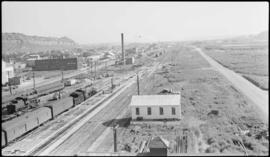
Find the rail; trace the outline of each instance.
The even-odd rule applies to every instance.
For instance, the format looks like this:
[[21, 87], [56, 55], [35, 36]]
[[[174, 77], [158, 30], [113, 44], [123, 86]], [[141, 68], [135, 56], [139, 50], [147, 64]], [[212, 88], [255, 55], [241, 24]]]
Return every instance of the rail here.
[[[61, 135], [62, 134], [71, 128], [77, 123], [82, 120], [89, 114], [100, 106], [105, 102], [114, 97], [118, 92], [124, 88], [125, 88], [126, 85], [122, 85], [117, 89], [110, 95], [107, 97], [106, 97], [98, 102], [91, 108], [90, 108], [87, 110], [81, 115], [77, 117], [71, 122], [65, 126], [61, 130], [47, 138], [43, 143], [36, 148], [34, 148], [26, 153], [25, 155], [27, 155], [31, 156], [36, 154], [40, 152], [45, 148], [48, 146], [53, 144]], [[98, 95], [103, 91], [101, 90], [100, 92], [95, 95]], [[83, 102], [80, 104], [88, 103], [86, 102], [87, 101]], [[129, 83], [128, 81], [127, 83]], [[104, 87], [103, 89], [105, 89]]]

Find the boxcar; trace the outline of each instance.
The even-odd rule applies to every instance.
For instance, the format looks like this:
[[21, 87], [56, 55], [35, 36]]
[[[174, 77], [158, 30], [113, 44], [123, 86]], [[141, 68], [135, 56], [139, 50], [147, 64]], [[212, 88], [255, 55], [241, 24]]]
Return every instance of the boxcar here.
[[26, 126], [25, 117], [21, 116], [16, 118], [15, 118], [9, 121], [2, 123], [2, 128], [6, 133], [6, 137], [7, 141], [6, 141], [7, 143], [21, 136], [25, 133], [27, 132]]
[[[43, 107], [27, 113], [19, 117], [13, 119], [2, 124], [3, 131], [2, 132], [2, 136], [3, 136], [7, 137], [4, 139], [6, 139], [5, 143], [7, 143], [21, 136], [25, 133], [35, 128], [44, 123], [44, 122], [49, 120], [52, 119], [51, 109], [44, 107]], [[2, 139], [2, 147], [3, 145], [3, 137]], [[5, 136], [4, 132], [5, 133], [7, 134]]]
[[37, 119], [37, 124], [40, 125], [49, 120], [52, 119], [52, 114], [51, 109], [50, 109], [46, 107], [41, 107], [37, 109], [33, 111], [32, 110], [33, 117]]
[[34, 112], [29, 112], [21, 116], [25, 118], [26, 132], [27, 132], [33, 129], [39, 125], [38, 123], [37, 116]]
[[67, 110], [73, 107], [74, 106], [73, 103], [73, 98], [72, 97], [68, 97], [58, 100], [52, 101], [44, 106], [51, 108], [52, 116], [54, 117]]

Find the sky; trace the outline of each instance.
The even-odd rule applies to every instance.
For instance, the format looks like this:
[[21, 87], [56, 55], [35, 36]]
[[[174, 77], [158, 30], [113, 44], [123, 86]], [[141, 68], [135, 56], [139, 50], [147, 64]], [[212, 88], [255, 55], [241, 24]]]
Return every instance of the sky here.
[[169, 41], [199, 40], [250, 34], [255, 34], [268, 29], [269, 21], [269, 6], [267, 2], [2, 2], [2, 32], [16, 32], [31, 35], [58, 37], [66, 36], [81, 44], [120, 42], [121, 38], [120, 34], [125, 33], [125, 42], [146, 42]]

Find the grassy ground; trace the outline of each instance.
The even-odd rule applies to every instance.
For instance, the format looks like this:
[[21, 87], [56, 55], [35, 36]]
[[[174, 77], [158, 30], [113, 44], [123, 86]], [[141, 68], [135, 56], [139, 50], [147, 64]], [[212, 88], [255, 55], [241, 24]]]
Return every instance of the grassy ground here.
[[205, 52], [210, 56], [226, 67], [233, 70], [249, 80], [257, 86], [264, 90], [268, 90], [268, 81], [269, 77], [268, 68], [268, 47], [267, 42], [266, 44], [260, 45], [255, 45], [249, 46], [245, 45], [231, 46], [233, 45], [227, 46], [221, 46], [223, 45], [217, 46], [204, 46], [204, 52]]
[[157, 59], [163, 64], [163, 67], [159, 70], [148, 80], [141, 82], [143, 85], [141, 91], [142, 94], [157, 94], [164, 88], [170, 88], [176, 91], [181, 91], [182, 114], [183, 118], [178, 124], [176, 122], [173, 126], [155, 125], [151, 124], [147, 125], [130, 125], [119, 128], [119, 150], [123, 150], [125, 145], [129, 145], [132, 153], [138, 151], [141, 142], [151, 136], [160, 135], [170, 141], [171, 145], [169, 151], [173, 153], [173, 144], [178, 134], [182, 129], [186, 129], [191, 132], [190, 138], [192, 142], [190, 152], [223, 153], [237, 153], [244, 154], [244, 152], [255, 155], [265, 155], [269, 152], [268, 147], [269, 143], [268, 136], [268, 125], [262, 121], [259, 113], [252, 103], [238, 91], [222, 76], [217, 72], [211, 69], [208, 64], [198, 53], [180, 46], [171, 49], [167, 54]]

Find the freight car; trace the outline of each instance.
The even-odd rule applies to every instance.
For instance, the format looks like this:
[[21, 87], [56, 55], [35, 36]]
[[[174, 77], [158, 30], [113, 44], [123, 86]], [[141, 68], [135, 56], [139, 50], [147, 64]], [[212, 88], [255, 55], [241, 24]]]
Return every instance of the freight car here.
[[13, 119], [4, 123], [2, 123], [2, 136], [5, 136], [4, 141], [2, 137], [2, 142], [1, 146], [3, 147], [4, 146], [8, 143], [32, 130], [45, 122], [53, 118], [52, 117], [51, 111], [50, 109], [45, 107], [41, 107], [31, 112], [29, 112], [23, 115]]
[[56, 100], [52, 101], [48, 104], [44, 106], [47, 107], [51, 109], [51, 111], [53, 118], [65, 111], [73, 107], [74, 107], [73, 98], [71, 97], [67, 97], [59, 100]]
[[[70, 96], [63, 98], [59, 100], [51, 101], [47, 102], [45, 106], [35, 109], [20, 116], [12, 119], [6, 122], [2, 123], [2, 144], [1, 142], [2, 147], [7, 145], [10, 142], [32, 130], [47, 121], [52, 119], [58, 115], [59, 115], [65, 111], [81, 103], [91, 96], [97, 93], [97, 91], [95, 88], [91, 87], [91, 88], [80, 89], [70, 94]], [[33, 95], [32, 96], [25, 98], [26, 97], [22, 97], [15, 99], [28, 104], [29, 99], [30, 100], [35, 100], [37, 96]]]

